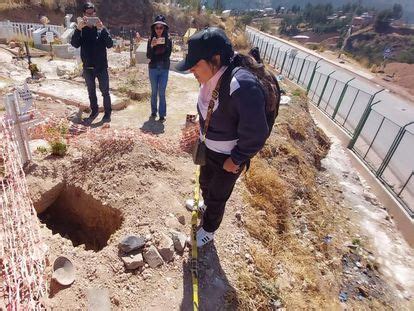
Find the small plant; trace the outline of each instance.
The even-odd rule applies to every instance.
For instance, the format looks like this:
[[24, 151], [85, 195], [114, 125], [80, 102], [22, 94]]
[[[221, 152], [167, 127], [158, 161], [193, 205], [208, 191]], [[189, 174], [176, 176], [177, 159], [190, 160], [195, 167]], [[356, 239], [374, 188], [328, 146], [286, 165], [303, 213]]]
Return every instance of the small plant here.
[[125, 85], [121, 85], [123, 86], [118, 87], [118, 91], [122, 93], [128, 93], [129, 90], [127, 86]]
[[51, 149], [51, 154], [58, 156], [64, 156], [66, 153], [68, 147], [66, 143], [65, 137], [69, 131], [69, 127], [67, 121], [61, 121], [56, 124], [51, 124], [46, 126], [43, 130], [44, 139], [49, 142]]
[[47, 148], [43, 146], [38, 146], [40, 147], [37, 147], [36, 151], [40, 153], [40, 154], [44, 154], [48, 153], [48, 149]]
[[293, 96], [301, 97], [303, 93], [300, 89], [295, 89], [292, 93]]
[[361, 246], [361, 244], [362, 244], [360, 239], [356, 238], [355, 238], [352, 240], [352, 244], [357, 246]]
[[52, 152], [52, 155], [57, 156], [63, 156], [66, 154], [67, 150], [67, 145], [65, 142], [61, 141], [54, 141], [50, 143]]
[[127, 80], [127, 84], [131, 85], [135, 85], [139, 82], [138, 81], [136, 76], [129, 76]]

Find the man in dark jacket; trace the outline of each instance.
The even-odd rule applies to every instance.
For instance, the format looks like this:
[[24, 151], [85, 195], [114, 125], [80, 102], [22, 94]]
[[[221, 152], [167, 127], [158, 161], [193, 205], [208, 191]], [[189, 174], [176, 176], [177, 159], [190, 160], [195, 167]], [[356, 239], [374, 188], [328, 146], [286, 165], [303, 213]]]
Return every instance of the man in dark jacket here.
[[89, 2], [83, 6], [84, 17], [78, 19], [78, 24], [71, 40], [71, 45], [76, 48], [81, 48], [81, 57], [83, 64], [83, 74], [87, 87], [90, 103], [91, 115], [84, 121], [89, 124], [97, 117], [99, 110], [97, 100], [95, 79], [97, 78], [99, 83], [99, 87], [103, 97], [103, 102], [105, 113], [102, 122], [110, 122], [111, 118], [111, 99], [109, 91], [109, 81], [108, 68], [107, 53], [106, 49], [113, 47], [113, 41], [103, 24], [96, 16], [96, 11], [94, 5]]

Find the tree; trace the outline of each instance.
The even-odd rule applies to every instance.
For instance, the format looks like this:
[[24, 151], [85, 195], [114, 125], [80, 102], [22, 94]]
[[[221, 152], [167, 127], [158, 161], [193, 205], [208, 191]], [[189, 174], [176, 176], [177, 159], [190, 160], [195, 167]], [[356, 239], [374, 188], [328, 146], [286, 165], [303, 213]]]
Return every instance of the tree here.
[[214, 10], [217, 11], [222, 11], [224, 7], [222, 1], [220, 0], [214, 0]]
[[295, 35], [299, 33], [298, 26], [302, 21], [302, 17], [292, 16], [286, 15], [281, 22], [279, 30], [281, 34], [290, 35]]
[[259, 26], [259, 30], [265, 32], [269, 32], [271, 28], [270, 25], [269, 20], [267, 19], [263, 19]]
[[398, 20], [399, 18], [400, 20], [403, 15], [403, 9], [401, 4], [396, 4], [398, 3], [394, 4], [392, 13], [392, 17], [397, 20]]
[[393, 11], [392, 11], [388, 9], [386, 10], [380, 11], [377, 15], [375, 20], [374, 27], [377, 32], [382, 32], [386, 31], [389, 27], [390, 25], [390, 21], [393, 16]]
[[252, 23], [253, 18], [253, 14], [250, 12], [246, 14], [244, 14], [238, 19], [242, 25], [250, 25], [251, 21]]
[[300, 12], [300, 6], [298, 5], [293, 5], [291, 9], [292, 13], [296, 14]]

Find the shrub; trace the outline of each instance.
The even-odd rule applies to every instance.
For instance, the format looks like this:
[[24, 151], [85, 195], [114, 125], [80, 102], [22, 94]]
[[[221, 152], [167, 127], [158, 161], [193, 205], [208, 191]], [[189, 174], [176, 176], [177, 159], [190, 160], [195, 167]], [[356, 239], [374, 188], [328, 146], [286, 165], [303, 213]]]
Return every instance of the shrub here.
[[260, 23], [259, 27], [260, 31], [267, 32], [271, 31], [270, 30], [270, 24], [268, 20], [266, 19], [265, 19]]
[[57, 156], [63, 156], [66, 154], [67, 150], [67, 145], [65, 142], [61, 141], [53, 141], [50, 143], [51, 147], [52, 155]]

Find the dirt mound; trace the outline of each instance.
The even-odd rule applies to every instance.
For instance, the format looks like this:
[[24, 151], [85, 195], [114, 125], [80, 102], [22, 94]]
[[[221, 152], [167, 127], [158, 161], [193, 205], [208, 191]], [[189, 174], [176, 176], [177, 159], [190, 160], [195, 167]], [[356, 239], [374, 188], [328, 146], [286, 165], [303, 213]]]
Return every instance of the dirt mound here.
[[[64, 158], [49, 157], [37, 153], [34, 162], [27, 168], [29, 187], [36, 207], [45, 210], [39, 216], [44, 225], [43, 230], [44, 237], [50, 248], [50, 261], [59, 254], [72, 257], [77, 270], [78, 279], [68, 293], [52, 286], [50, 307], [64, 304], [71, 309], [82, 308], [86, 306], [85, 288], [89, 288], [87, 283], [96, 279], [95, 283], [110, 289], [113, 293], [118, 292], [117, 288], [126, 286], [128, 278], [117, 250], [117, 245], [126, 235], [152, 236], [153, 243], [172, 229], [185, 232], [185, 227], [178, 220], [188, 224], [182, 203], [192, 190], [191, 174], [181, 167], [189, 164], [189, 160], [172, 154], [168, 155], [151, 146], [155, 140], [150, 143], [141, 141], [138, 130], [136, 136], [108, 129], [93, 133], [81, 134], [76, 140], [72, 140], [68, 155]], [[136, 298], [115, 294], [111, 296], [113, 304], [125, 309], [133, 309], [136, 305]], [[142, 308], [151, 301], [151, 292], [155, 289], [144, 282], [140, 284], [134, 281], [136, 285], [130, 287], [146, 296], [141, 303]], [[136, 278], [151, 278], [152, 272], [142, 267], [134, 273]], [[159, 271], [167, 271], [178, 269], [181, 265], [176, 259], [166, 265]], [[42, 200], [42, 195], [52, 189], [54, 199]], [[73, 295], [81, 295], [80, 301], [73, 301]], [[96, 251], [95, 255], [88, 250]]]
[[414, 95], [414, 64], [398, 63], [388, 63], [385, 68], [385, 74], [392, 79], [393, 83], [394, 83], [402, 87], [412, 95]]

